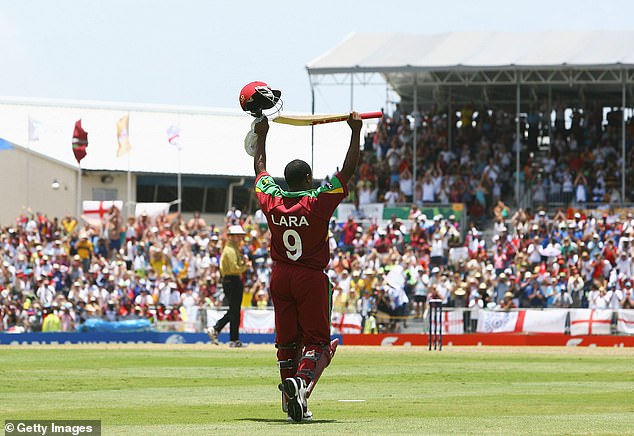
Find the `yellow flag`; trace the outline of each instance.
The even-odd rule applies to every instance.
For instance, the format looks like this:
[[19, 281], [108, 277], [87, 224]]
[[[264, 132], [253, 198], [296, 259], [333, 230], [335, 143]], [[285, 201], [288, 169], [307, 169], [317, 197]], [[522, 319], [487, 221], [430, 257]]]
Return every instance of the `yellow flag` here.
[[125, 154], [130, 152], [131, 146], [129, 139], [129, 132], [128, 128], [129, 124], [129, 114], [125, 114], [117, 123], [117, 143], [118, 141], [117, 158]]

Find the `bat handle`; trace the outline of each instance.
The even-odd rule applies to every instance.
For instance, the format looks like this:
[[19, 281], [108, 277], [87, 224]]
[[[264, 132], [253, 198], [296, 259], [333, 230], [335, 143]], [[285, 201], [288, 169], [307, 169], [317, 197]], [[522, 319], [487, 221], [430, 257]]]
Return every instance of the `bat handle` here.
[[371, 112], [361, 113], [359, 114], [361, 118], [361, 119], [365, 119], [382, 118], [384, 114], [380, 111], [376, 111], [378, 112]]

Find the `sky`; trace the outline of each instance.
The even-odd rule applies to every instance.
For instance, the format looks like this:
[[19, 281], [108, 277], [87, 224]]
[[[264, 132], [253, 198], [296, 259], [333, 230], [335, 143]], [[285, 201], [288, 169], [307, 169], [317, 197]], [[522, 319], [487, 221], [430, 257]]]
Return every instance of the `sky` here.
[[[254, 80], [261, 80], [282, 91], [285, 111], [310, 113], [312, 100], [306, 64], [337, 45], [351, 32], [388, 32], [433, 33], [462, 31], [633, 30], [634, 2], [627, 0], [534, 0], [523, 2], [503, 0], [454, 1], [402, 0], [396, 2], [378, 1], [284, 0], [267, 2], [244, 0], [220, 1], [199, 0], [0, 0], [0, 96], [196, 106], [239, 110], [238, 95], [243, 85]], [[347, 112], [350, 108], [349, 86], [317, 86], [315, 94], [315, 112]], [[385, 86], [377, 85], [355, 89], [355, 111], [377, 110], [396, 97], [386, 93]]]

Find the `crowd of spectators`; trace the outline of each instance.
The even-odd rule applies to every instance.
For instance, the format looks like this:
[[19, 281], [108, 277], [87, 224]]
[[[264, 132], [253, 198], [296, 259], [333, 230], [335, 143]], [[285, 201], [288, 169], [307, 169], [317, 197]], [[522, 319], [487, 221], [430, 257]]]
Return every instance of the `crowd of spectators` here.
[[[524, 166], [523, 176], [532, 195], [533, 203], [539, 206], [547, 206], [548, 204], [581, 205], [592, 203], [618, 203], [631, 200], [633, 192], [627, 191], [623, 200], [621, 188], [623, 170], [622, 137], [622, 111], [618, 108], [608, 112], [603, 120], [603, 108], [596, 104], [591, 104], [586, 110], [576, 109], [571, 111], [569, 128], [565, 127], [562, 106], [558, 103], [556, 112], [558, 118], [552, 133], [553, 141], [546, 152], [527, 156]], [[632, 162], [634, 139], [634, 122], [631, 118], [626, 121], [626, 136], [627, 162]], [[626, 166], [626, 185], [631, 187], [634, 180], [634, 174], [629, 166]]]
[[112, 206], [103, 224], [92, 226], [71, 216], [51, 219], [39, 214], [19, 216], [14, 225], [0, 230], [0, 330], [53, 331], [73, 331], [91, 316], [111, 321], [139, 318], [148, 318], [154, 321], [184, 321], [202, 306], [211, 307], [221, 305], [218, 264], [223, 236], [222, 229], [207, 225], [198, 213], [186, 223], [180, 215], [169, 221], [164, 214], [152, 219], [146, 214], [123, 221], [119, 209]]
[[[463, 203], [467, 205], [469, 215], [475, 220], [484, 220], [491, 218], [494, 205], [505, 196], [512, 192], [514, 168], [513, 139], [516, 132], [512, 114], [502, 109], [477, 108], [472, 104], [467, 104], [459, 110], [459, 118], [448, 119], [447, 112], [442, 110], [418, 111], [408, 115], [402, 113], [399, 104], [391, 116], [384, 117], [373, 132], [366, 136], [358, 176], [350, 185], [351, 200], [361, 205], [376, 202], [383, 202], [389, 205], [400, 203], [412, 203], [420, 206], [433, 203]], [[414, 140], [417, 146], [414, 163]]]
[[[447, 307], [480, 309], [544, 308], [549, 307], [634, 308], [634, 241], [634, 217], [630, 210], [606, 210], [597, 215], [578, 210], [559, 210], [550, 217], [544, 210], [531, 215], [521, 209], [507, 218], [501, 213], [509, 208], [497, 205], [491, 239], [486, 241], [482, 231], [473, 226], [463, 238], [454, 216], [425, 217], [414, 204], [408, 220], [393, 219], [381, 225], [377, 223], [363, 224], [350, 217], [343, 224], [332, 221], [330, 236], [332, 260], [327, 271], [334, 285], [333, 311], [360, 313], [365, 328], [368, 318], [375, 330], [396, 331], [411, 318], [423, 318], [427, 300], [439, 297]], [[177, 216], [170, 224], [162, 215], [145, 227], [148, 217], [130, 218], [117, 240], [109, 239], [108, 224], [99, 229], [88, 226], [79, 229], [76, 219], [49, 220], [44, 216], [20, 217], [14, 226], [0, 230], [0, 293], [2, 330], [23, 329], [27, 331], [73, 330], [91, 316], [111, 321], [142, 317], [158, 321], [186, 321], [195, 310], [223, 306], [218, 263], [226, 226], [216, 228], [197, 216], [186, 222]], [[239, 221], [248, 233], [242, 248], [250, 260], [242, 307], [265, 308], [271, 305], [268, 287], [271, 261], [269, 256], [267, 227], [254, 216], [234, 210], [227, 215], [227, 225]]]
[[[413, 178], [412, 130], [410, 121], [398, 109], [379, 123], [376, 132], [367, 136], [357, 177], [351, 184], [349, 201], [361, 204], [377, 202], [410, 204], [412, 209], [407, 220], [392, 219], [384, 223], [352, 216], [331, 224], [330, 240], [332, 260], [327, 271], [334, 285], [333, 311], [361, 313], [364, 331], [396, 331], [411, 318], [424, 318], [427, 300], [439, 297], [447, 307], [482, 309], [543, 308], [548, 307], [633, 308], [634, 217], [628, 209], [585, 210], [577, 180], [593, 193], [597, 186], [611, 187], [620, 167], [614, 155], [618, 139], [613, 120], [601, 128], [592, 110], [576, 117], [568, 130], [557, 115], [555, 144], [537, 172], [529, 156], [521, 178], [552, 193], [552, 184], [561, 181], [562, 197], [572, 204], [551, 214], [541, 209], [512, 211], [503, 201], [512, 188], [514, 121], [509, 112], [464, 105], [449, 146], [447, 117], [439, 111], [413, 114], [417, 129], [416, 182]], [[72, 216], [51, 219], [41, 214], [21, 215], [12, 226], [0, 229], [0, 331], [73, 331], [91, 316], [111, 321], [145, 317], [158, 322], [191, 320], [200, 308], [220, 308], [224, 302], [218, 263], [228, 224], [241, 224], [247, 232], [242, 249], [250, 260], [245, 279], [244, 307], [264, 309], [272, 305], [268, 287], [271, 263], [266, 223], [260, 210], [251, 215], [234, 208], [228, 212], [223, 226], [208, 225], [198, 213], [186, 221], [182, 216], [142, 215], [125, 220], [114, 206], [100, 225], [91, 225]], [[425, 216], [420, 210], [428, 203], [466, 203], [469, 222], [465, 235], [455, 216]], [[523, 125], [528, 153], [536, 147], [544, 120], [531, 112]], [[610, 204], [616, 194], [595, 197]], [[539, 200], [539, 187], [533, 194]]]
[[[514, 195], [516, 159], [516, 134], [515, 109], [468, 103], [459, 108], [450, 120], [445, 110], [416, 111], [407, 115], [402, 113], [399, 104], [392, 115], [383, 119], [375, 131], [366, 136], [358, 177], [350, 186], [353, 201], [363, 204], [375, 202], [396, 203], [414, 203], [420, 206], [431, 203], [463, 203], [467, 205], [470, 217], [484, 225], [498, 201]], [[545, 104], [531, 106], [526, 114], [520, 118], [520, 185], [531, 194], [534, 206], [548, 208], [550, 204], [621, 203], [622, 146], [621, 137], [622, 111], [618, 108], [608, 112], [604, 120], [603, 108], [596, 102], [589, 103], [586, 108], [568, 108], [558, 100], [552, 109]], [[626, 119], [628, 163], [634, 158], [634, 120]], [[628, 169], [626, 186], [634, 186], [634, 173]], [[414, 170], [414, 140], [417, 144]]]

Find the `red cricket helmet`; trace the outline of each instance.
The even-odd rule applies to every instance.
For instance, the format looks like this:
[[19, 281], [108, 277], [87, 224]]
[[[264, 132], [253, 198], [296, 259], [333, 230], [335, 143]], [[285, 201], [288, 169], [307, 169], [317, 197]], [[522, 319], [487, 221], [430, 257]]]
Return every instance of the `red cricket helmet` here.
[[281, 91], [271, 89], [269, 85], [260, 81], [253, 81], [244, 86], [240, 92], [239, 99], [242, 109], [254, 116], [258, 117], [262, 115], [262, 111], [266, 109], [270, 109], [279, 104], [281, 104]]

